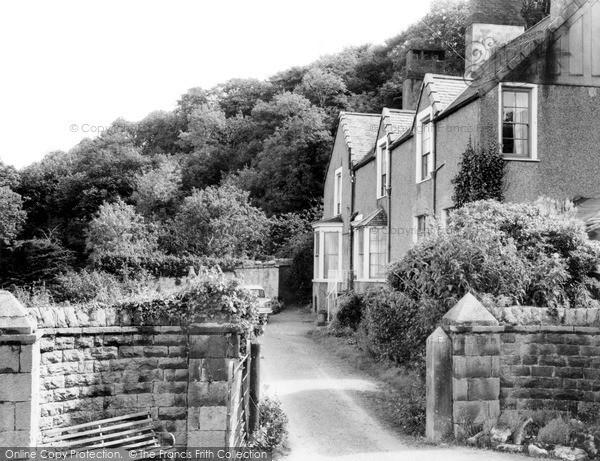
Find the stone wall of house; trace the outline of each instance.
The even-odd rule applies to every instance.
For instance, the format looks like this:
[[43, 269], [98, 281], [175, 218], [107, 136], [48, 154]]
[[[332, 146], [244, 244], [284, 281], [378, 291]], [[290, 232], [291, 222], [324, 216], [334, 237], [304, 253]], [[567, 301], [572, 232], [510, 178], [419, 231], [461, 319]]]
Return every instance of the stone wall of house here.
[[[29, 446], [42, 443], [44, 430], [143, 411], [149, 411], [157, 430], [174, 433], [178, 446], [226, 446], [230, 436], [227, 432], [230, 423], [227, 419], [231, 386], [234, 380], [234, 371], [242, 362], [242, 346], [238, 327], [230, 324], [197, 324], [184, 331], [177, 325], [138, 326], [139, 320], [110, 308], [52, 307], [26, 310], [20, 305], [24, 319], [32, 325], [30, 335], [12, 333], [3, 327], [9, 321], [0, 314], [0, 445], [7, 446]], [[19, 305], [7, 292], [0, 292], [0, 313], [3, 314], [4, 298]]]
[[452, 388], [452, 419], [454, 426], [454, 434], [458, 435], [465, 425], [497, 419], [502, 412], [510, 412], [542, 409], [569, 412], [574, 415], [591, 404], [600, 404], [600, 309], [559, 309], [557, 314], [543, 308], [520, 307], [500, 308], [487, 310], [469, 295], [443, 318], [443, 328], [450, 338], [452, 346], [451, 363], [451, 382], [446, 383]]

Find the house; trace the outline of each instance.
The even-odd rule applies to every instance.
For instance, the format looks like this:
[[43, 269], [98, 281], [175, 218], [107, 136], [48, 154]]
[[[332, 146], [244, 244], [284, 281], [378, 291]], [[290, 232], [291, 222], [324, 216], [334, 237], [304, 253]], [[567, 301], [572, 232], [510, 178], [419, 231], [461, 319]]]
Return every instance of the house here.
[[[349, 280], [358, 291], [384, 280], [385, 269], [381, 267], [402, 257], [423, 234], [430, 215], [444, 221], [452, 212], [453, 179], [458, 173], [461, 156], [470, 142], [484, 147], [495, 141], [500, 146], [507, 162], [505, 196], [508, 201], [534, 201], [540, 196], [575, 200], [585, 205], [585, 215], [597, 224], [600, 186], [600, 110], [600, 2], [596, 0], [552, 0], [551, 15], [525, 32], [520, 13], [522, 0], [471, 0], [466, 39], [467, 58], [463, 78], [428, 71], [422, 78], [408, 75], [404, 87], [405, 111], [394, 111], [393, 116], [409, 127], [404, 131], [391, 133], [385, 128], [392, 118], [392, 112], [379, 116], [380, 126], [368, 152], [346, 157], [346, 163], [340, 162], [338, 150], [344, 142], [338, 131], [325, 186], [325, 212], [323, 221], [315, 225], [315, 238], [324, 245], [325, 229], [339, 229], [337, 272], [315, 271], [313, 288], [315, 309], [326, 307], [327, 296], [348, 284], [339, 281]], [[315, 267], [325, 261], [327, 254], [321, 255], [322, 245], [315, 248]], [[337, 190], [336, 173], [341, 166], [342, 179]], [[440, 53], [433, 61], [444, 58]]]

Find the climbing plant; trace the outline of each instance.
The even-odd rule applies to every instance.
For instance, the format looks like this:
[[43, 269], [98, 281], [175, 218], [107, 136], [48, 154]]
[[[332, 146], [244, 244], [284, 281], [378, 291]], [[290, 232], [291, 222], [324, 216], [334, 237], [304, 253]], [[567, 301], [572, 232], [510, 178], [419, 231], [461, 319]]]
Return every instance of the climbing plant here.
[[491, 143], [485, 148], [474, 146], [470, 139], [459, 165], [460, 169], [458, 174], [452, 181], [454, 188], [453, 200], [458, 209], [468, 203], [480, 200], [495, 200], [500, 202], [504, 200], [503, 185], [503, 180], [505, 173], [505, 162], [497, 144]]

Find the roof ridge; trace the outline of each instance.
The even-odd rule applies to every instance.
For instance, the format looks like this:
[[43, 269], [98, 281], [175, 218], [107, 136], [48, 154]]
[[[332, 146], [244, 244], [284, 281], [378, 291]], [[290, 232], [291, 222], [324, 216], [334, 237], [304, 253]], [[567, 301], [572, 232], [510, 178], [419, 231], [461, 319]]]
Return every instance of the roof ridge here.
[[368, 113], [352, 112], [340, 111], [340, 117], [348, 115], [368, 116], [374, 116], [379, 117], [382, 115], [375, 113]]

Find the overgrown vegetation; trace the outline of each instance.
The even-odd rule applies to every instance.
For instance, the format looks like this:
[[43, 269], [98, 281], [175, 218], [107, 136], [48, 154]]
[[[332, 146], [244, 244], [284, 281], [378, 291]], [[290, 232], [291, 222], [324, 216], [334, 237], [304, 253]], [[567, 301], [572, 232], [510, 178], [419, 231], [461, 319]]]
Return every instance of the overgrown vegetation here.
[[259, 404], [259, 427], [251, 436], [248, 446], [250, 448], [265, 450], [271, 452], [285, 447], [288, 432], [287, 428], [288, 424], [288, 420], [286, 415], [281, 407], [281, 403], [275, 398], [264, 395]]

